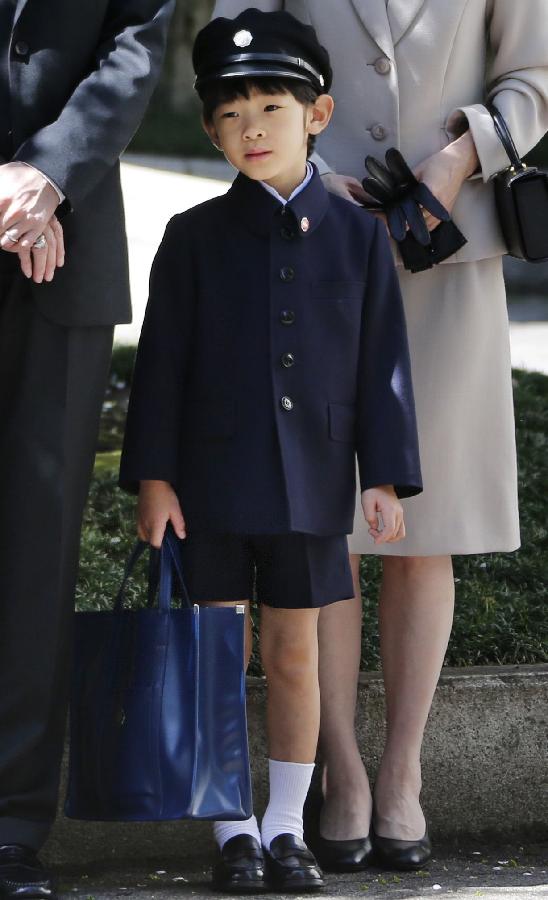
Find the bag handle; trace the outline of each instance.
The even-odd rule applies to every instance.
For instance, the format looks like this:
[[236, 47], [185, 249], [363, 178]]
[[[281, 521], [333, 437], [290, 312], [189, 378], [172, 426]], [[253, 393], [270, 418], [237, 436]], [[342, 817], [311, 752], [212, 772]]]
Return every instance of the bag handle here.
[[192, 609], [190, 598], [185, 584], [179, 544], [170, 524], [168, 524], [164, 536], [158, 559], [158, 552], [146, 542], [138, 540], [134, 547], [125, 568], [123, 579], [114, 604], [114, 612], [119, 612], [123, 609], [125, 590], [137, 563], [146, 549], [150, 550], [148, 577], [148, 607], [152, 606], [158, 578], [155, 574], [159, 566], [159, 609], [165, 612], [170, 611], [172, 596], [174, 571], [181, 589], [183, 605]]
[[493, 119], [495, 130], [504, 148], [513, 169], [526, 168], [520, 157], [505, 119], [496, 106], [492, 103], [486, 106]]

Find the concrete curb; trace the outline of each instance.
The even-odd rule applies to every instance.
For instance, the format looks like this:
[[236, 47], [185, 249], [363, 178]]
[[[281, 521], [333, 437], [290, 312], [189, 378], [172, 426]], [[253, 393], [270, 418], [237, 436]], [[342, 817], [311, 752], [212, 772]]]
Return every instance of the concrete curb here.
[[[548, 665], [528, 666], [484, 667], [443, 670], [427, 728], [423, 751], [423, 804], [434, 841], [449, 841], [461, 836], [491, 836], [497, 840], [533, 836], [537, 842], [548, 833], [546, 802], [542, 789], [546, 781]], [[82, 864], [105, 859], [131, 860], [183, 858], [196, 852], [197, 846], [205, 853], [211, 841], [209, 823], [178, 822], [160, 823], [88, 823], [69, 820], [60, 814], [45, 849], [44, 858], [59, 865], [77, 861]], [[380, 673], [364, 673], [360, 676], [357, 717], [358, 739], [367, 769], [373, 781], [382, 750], [384, 735], [384, 692]], [[264, 679], [250, 678], [248, 684], [248, 712], [251, 756], [253, 763], [256, 811], [261, 811], [265, 802], [267, 783], [266, 751], [263, 724], [266, 694]], [[66, 759], [64, 759], [62, 797], [66, 775]]]

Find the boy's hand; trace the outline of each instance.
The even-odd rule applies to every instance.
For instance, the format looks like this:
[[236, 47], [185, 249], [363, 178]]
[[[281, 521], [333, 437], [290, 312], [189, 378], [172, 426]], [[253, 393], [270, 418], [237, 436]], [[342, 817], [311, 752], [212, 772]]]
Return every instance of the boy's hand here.
[[177, 536], [181, 539], [186, 538], [186, 525], [176, 493], [168, 482], [157, 480], [142, 480], [140, 484], [137, 512], [137, 529], [139, 538], [157, 548], [161, 546], [167, 523], [171, 522]]
[[[365, 518], [369, 525], [369, 533], [373, 538], [375, 544], [399, 541], [405, 537], [405, 528], [403, 516], [403, 509], [392, 485], [384, 485], [363, 491], [361, 495], [362, 506]], [[379, 527], [379, 514], [382, 522]]]

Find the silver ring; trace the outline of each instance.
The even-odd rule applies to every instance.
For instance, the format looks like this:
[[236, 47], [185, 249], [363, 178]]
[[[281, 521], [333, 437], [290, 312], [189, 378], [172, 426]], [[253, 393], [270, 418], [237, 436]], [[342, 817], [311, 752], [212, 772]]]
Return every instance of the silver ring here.
[[47, 241], [44, 235], [42, 233], [32, 245], [34, 249], [40, 250], [44, 249], [47, 245]]
[[13, 237], [12, 234], [16, 234], [16, 232], [12, 232], [11, 235], [9, 231], [5, 231], [5, 237], [7, 237], [11, 242], [15, 244], [19, 242], [19, 237]]

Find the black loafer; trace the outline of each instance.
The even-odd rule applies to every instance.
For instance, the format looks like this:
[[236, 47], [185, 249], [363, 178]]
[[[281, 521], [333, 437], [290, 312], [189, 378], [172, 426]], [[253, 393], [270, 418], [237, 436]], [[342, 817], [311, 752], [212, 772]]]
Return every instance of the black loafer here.
[[293, 834], [284, 833], [276, 837], [271, 843], [269, 851], [264, 850], [265, 860], [265, 877], [269, 887], [282, 892], [298, 892], [315, 890], [324, 886], [322, 872], [314, 856], [303, 841]]
[[230, 839], [224, 844], [218, 861], [215, 865], [212, 872], [212, 885], [214, 889], [227, 892], [246, 893], [252, 893], [264, 890], [264, 858], [261, 846], [255, 838], [246, 834], [240, 834]]
[[55, 900], [56, 896], [53, 879], [50, 873], [46, 871], [38, 859], [34, 850], [19, 844], [11, 844], [9, 845], [0, 845], [0, 899], [5, 900], [9, 898], [49, 898], [49, 900]]
[[421, 869], [431, 857], [432, 849], [428, 831], [426, 831], [422, 839], [415, 841], [386, 838], [373, 833], [373, 848], [375, 864], [382, 868], [404, 871]]
[[362, 871], [370, 866], [373, 854], [373, 849], [370, 837], [342, 840], [332, 840], [324, 838], [320, 835], [313, 843], [314, 852], [321, 866], [325, 871], [341, 873]]

